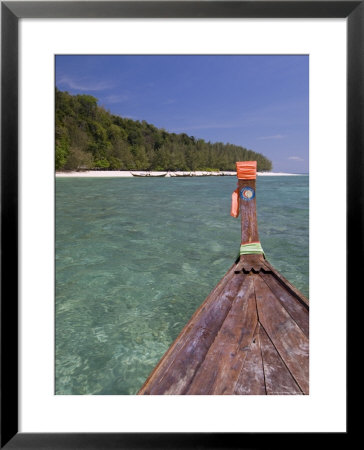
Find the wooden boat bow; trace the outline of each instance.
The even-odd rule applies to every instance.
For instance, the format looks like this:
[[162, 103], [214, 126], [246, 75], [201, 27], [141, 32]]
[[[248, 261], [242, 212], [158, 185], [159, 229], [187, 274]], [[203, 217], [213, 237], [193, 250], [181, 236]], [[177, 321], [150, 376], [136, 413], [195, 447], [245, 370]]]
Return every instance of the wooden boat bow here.
[[309, 313], [308, 300], [267, 261], [259, 240], [256, 212], [256, 162], [238, 162], [237, 166], [238, 186], [236, 191], [241, 219], [241, 239], [240, 256], [197, 310], [154, 369], [138, 393], [140, 395], [180, 394], [185, 395], [300, 395], [309, 394], [309, 343], [308, 339], [309, 325], [308, 321]]

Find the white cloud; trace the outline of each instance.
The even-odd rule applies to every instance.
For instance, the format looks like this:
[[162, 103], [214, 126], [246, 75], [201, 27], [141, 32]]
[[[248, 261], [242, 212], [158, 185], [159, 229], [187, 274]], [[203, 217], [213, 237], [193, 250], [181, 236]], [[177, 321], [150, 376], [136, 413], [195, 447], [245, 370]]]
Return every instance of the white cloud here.
[[300, 161], [304, 161], [304, 159], [300, 157], [296, 156], [292, 156], [288, 157], [289, 160]]
[[109, 89], [113, 87], [112, 83], [105, 81], [95, 81], [83, 79], [79, 80], [74, 80], [66, 76], [64, 76], [57, 79], [57, 85], [60, 86], [69, 87], [67, 88], [83, 91], [99, 91]]
[[287, 137], [286, 135], [276, 134], [278, 135], [265, 136], [256, 138], [259, 140], [264, 140], [279, 139], [283, 139]]

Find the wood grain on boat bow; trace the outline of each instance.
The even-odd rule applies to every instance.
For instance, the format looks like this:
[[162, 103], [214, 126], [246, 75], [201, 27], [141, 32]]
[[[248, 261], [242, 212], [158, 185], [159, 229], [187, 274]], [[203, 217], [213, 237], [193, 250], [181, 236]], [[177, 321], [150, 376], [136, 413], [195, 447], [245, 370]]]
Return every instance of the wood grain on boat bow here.
[[[260, 245], [256, 215], [255, 180], [251, 176], [255, 163], [249, 162], [246, 169], [243, 163], [237, 163], [237, 175], [247, 173], [247, 179], [239, 178], [238, 183], [242, 229], [241, 238], [242, 249], [238, 262], [232, 265], [226, 274], [198, 309], [147, 379], [138, 394], [143, 395], [179, 394], [194, 395], [307, 395], [309, 391], [309, 320], [309, 311], [308, 300], [292, 285], [266, 260]], [[253, 243], [253, 254], [247, 254], [250, 250]]]

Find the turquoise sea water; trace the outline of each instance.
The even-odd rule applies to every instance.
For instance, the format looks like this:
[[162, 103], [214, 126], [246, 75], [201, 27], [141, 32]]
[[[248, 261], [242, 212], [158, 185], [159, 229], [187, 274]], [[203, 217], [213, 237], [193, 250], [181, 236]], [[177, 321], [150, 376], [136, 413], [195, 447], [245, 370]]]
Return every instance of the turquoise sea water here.
[[[194, 312], [234, 261], [240, 247], [240, 218], [234, 219], [229, 215], [231, 194], [236, 186], [236, 177], [193, 177], [189, 178], [56, 178], [56, 394], [135, 394], [156, 364]], [[267, 258], [283, 275], [308, 297], [308, 176], [288, 177], [257, 177], [257, 202], [260, 239]]]

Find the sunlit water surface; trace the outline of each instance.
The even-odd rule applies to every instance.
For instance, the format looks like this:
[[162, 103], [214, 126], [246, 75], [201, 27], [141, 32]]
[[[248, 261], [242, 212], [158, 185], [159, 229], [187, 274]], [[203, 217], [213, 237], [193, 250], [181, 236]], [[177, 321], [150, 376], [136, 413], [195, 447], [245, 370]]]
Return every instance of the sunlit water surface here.
[[[240, 243], [240, 220], [229, 216], [231, 194], [236, 186], [236, 177], [193, 177], [189, 178], [56, 178], [56, 394], [135, 394], [196, 309], [224, 274], [236, 257]], [[308, 176], [287, 177], [257, 177], [257, 204], [260, 239], [267, 259], [289, 280], [308, 297]]]

